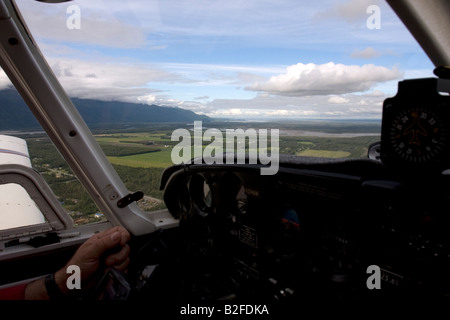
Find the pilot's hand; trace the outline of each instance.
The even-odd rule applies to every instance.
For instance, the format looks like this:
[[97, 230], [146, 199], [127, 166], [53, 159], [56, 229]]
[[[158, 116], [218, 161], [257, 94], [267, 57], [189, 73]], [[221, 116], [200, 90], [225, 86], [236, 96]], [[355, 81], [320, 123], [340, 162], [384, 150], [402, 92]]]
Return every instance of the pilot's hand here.
[[65, 267], [55, 273], [55, 280], [58, 287], [63, 294], [79, 293], [67, 288], [66, 281], [71, 274], [67, 274], [67, 267], [74, 264], [80, 268], [81, 284], [81, 290], [83, 293], [87, 290], [94, 289], [107, 267], [113, 267], [121, 271], [125, 271], [129, 263], [129, 257], [130, 249], [127, 243], [130, 239], [130, 235], [126, 229], [122, 227], [116, 227], [94, 235], [81, 245], [69, 261]]

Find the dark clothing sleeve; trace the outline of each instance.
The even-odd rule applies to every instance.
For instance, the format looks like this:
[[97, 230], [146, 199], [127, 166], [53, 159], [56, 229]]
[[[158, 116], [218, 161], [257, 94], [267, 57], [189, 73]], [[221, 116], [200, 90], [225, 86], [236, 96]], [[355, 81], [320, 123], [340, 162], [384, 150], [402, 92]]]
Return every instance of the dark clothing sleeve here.
[[28, 284], [27, 283], [3, 289], [0, 290], [0, 300], [24, 300], [25, 298], [25, 290]]

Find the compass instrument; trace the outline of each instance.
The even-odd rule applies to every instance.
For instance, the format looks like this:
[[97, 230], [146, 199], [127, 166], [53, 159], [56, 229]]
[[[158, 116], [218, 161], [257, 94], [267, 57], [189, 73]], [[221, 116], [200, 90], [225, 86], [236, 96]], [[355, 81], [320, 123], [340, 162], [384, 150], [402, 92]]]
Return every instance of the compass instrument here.
[[385, 100], [383, 107], [383, 118], [381, 144], [381, 158], [384, 164], [403, 171], [415, 170], [428, 172], [433, 171], [439, 172], [450, 167], [450, 132], [448, 128], [450, 121], [450, 96], [439, 93], [438, 88], [448, 80], [433, 78], [407, 80], [399, 82], [399, 88], [396, 96]]

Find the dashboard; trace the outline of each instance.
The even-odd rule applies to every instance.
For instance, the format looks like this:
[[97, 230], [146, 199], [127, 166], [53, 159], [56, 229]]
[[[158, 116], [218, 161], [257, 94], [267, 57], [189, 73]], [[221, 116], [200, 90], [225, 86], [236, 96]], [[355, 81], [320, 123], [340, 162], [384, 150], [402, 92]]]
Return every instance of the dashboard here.
[[[449, 293], [450, 273], [449, 219], [447, 209], [450, 201], [449, 176], [443, 174], [419, 179], [401, 175], [383, 165], [380, 161], [368, 159], [352, 160], [335, 160], [289, 156], [280, 158], [280, 171], [274, 176], [260, 175], [261, 165], [223, 165], [189, 164], [167, 168], [162, 177], [162, 186], [165, 190], [164, 199], [170, 212], [180, 220], [180, 227], [153, 235], [142, 244], [135, 257], [141, 262], [137, 269], [139, 275], [145, 267], [152, 266], [152, 276], [139, 276], [136, 298], [161, 298], [165, 296], [174, 300], [206, 301], [225, 300], [282, 301], [293, 302], [306, 299], [321, 300], [350, 300], [417, 296], [421, 295], [446, 297]], [[370, 266], [380, 267], [381, 290], [370, 290], [368, 283]]]

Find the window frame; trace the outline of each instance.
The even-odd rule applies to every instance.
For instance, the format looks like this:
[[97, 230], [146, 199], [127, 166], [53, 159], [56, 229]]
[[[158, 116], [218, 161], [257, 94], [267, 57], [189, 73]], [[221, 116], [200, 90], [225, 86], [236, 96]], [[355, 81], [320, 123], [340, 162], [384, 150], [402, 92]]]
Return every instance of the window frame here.
[[129, 195], [129, 192], [104, 153], [56, 77], [50, 68], [25, 24], [16, 5], [13, 0], [6, 0], [0, 3], [0, 65], [16, 88], [67, 163], [90, 195], [100, 210], [112, 225], [121, 225], [125, 227], [134, 235], [142, 235], [151, 233], [162, 228], [170, 228], [178, 226], [178, 222], [167, 209], [153, 212], [143, 212], [134, 201], [125, 207], [119, 207], [118, 202]]

